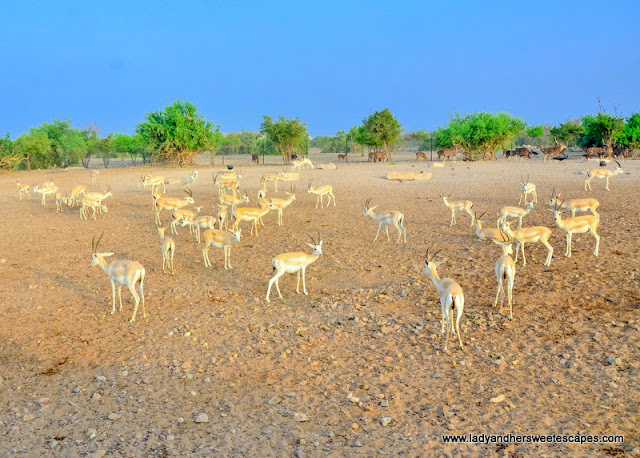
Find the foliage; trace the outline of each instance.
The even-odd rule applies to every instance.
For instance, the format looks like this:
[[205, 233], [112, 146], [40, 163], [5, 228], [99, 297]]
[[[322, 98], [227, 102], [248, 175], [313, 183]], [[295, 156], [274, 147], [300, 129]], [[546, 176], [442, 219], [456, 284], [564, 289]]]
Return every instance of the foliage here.
[[142, 137], [158, 159], [164, 162], [175, 162], [181, 167], [191, 163], [197, 154], [208, 149], [216, 149], [221, 142], [222, 138], [218, 125], [214, 125], [196, 112], [196, 107], [189, 102], [176, 100], [172, 105], [166, 105], [164, 111], [159, 110], [145, 115], [145, 121], [138, 123], [136, 133]]
[[148, 154], [144, 138], [140, 135], [130, 135], [123, 133], [119, 133], [114, 135], [113, 145], [114, 151], [122, 155], [128, 154], [134, 166], [135, 166], [137, 157], [142, 157], [144, 162], [147, 154]]
[[539, 137], [543, 135], [544, 133], [544, 126], [540, 125], [541, 126], [536, 126], [528, 128], [526, 131], [527, 136], [532, 137]]
[[575, 138], [583, 134], [584, 130], [579, 120], [574, 120], [563, 123], [556, 127], [552, 127], [550, 130], [550, 135], [556, 140], [564, 144], [569, 145], [573, 140]]
[[387, 154], [389, 161], [392, 161], [391, 152], [398, 144], [402, 139], [402, 126], [392, 114], [388, 108], [381, 111], [376, 111], [363, 120], [363, 124], [359, 127], [355, 136], [355, 141], [364, 146], [371, 147], [382, 146]]
[[7, 171], [13, 171], [18, 165], [24, 161], [24, 157], [14, 151], [14, 144], [11, 140], [8, 133], [7, 133], [5, 137], [0, 139], [0, 170]]
[[640, 112], [631, 115], [628, 119], [623, 130], [614, 136], [614, 143], [618, 145], [626, 146], [630, 148], [640, 148]]
[[287, 119], [280, 115], [275, 123], [270, 116], [264, 115], [261, 127], [261, 132], [272, 142], [277, 146], [283, 158], [284, 163], [288, 164], [290, 162], [291, 154], [297, 150], [302, 151], [305, 147], [308, 136], [306, 124], [302, 123], [299, 118], [291, 119]]
[[584, 131], [579, 140], [580, 146], [584, 148], [588, 147], [611, 146], [616, 135], [624, 130], [625, 126], [624, 118], [613, 116], [603, 112], [599, 112], [596, 116], [589, 115], [582, 117], [582, 126]]
[[52, 154], [52, 145], [50, 139], [45, 133], [32, 129], [28, 133], [22, 134], [14, 141], [14, 152], [22, 157], [27, 170], [43, 168], [48, 168], [56, 164], [54, 160], [55, 158]]
[[431, 134], [424, 129], [416, 131], [410, 131], [406, 132], [403, 136], [406, 144], [410, 149], [415, 148], [419, 151], [423, 151], [430, 148], [430, 144]]
[[449, 135], [452, 144], [463, 153], [468, 160], [476, 160], [481, 156], [490, 155], [494, 156], [497, 149], [512, 141], [516, 135], [524, 131], [526, 127], [525, 122], [506, 113], [499, 113], [495, 115], [485, 112], [478, 112], [462, 116], [459, 114], [453, 115], [443, 133], [444, 140]]

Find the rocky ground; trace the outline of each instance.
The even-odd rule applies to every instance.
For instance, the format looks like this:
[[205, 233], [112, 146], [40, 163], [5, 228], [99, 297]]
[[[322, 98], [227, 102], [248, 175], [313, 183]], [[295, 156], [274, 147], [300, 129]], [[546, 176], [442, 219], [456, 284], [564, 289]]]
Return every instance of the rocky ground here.
[[[443, 168], [432, 168], [399, 154], [396, 164], [340, 163], [337, 170], [303, 171], [294, 202], [284, 213], [284, 228], [275, 225], [275, 214], [267, 215], [259, 237], [250, 236], [248, 223], [242, 223], [243, 238], [232, 252], [233, 271], [224, 271], [222, 249], [211, 249], [212, 268], [204, 268], [201, 249], [184, 228], [176, 237], [176, 276], [163, 275], [149, 192], [137, 189], [137, 176], [145, 170], [172, 178], [186, 176], [189, 170], [136, 168], [100, 170], [98, 189], [111, 185], [114, 196], [108, 200], [109, 211], [94, 221], [80, 221], [77, 208], [57, 215], [51, 201], [44, 207], [36, 197], [19, 202], [14, 180], [35, 184], [51, 179], [66, 193], [77, 183], [89, 184], [88, 171], [17, 173], [0, 177], [0, 199], [4, 215], [0, 223], [0, 456], [176, 456], [180, 455], [315, 456], [424, 456], [443, 453], [450, 456], [625, 455], [640, 448], [640, 364], [639, 161], [623, 162], [626, 174], [613, 178], [608, 193], [602, 181], [593, 182], [593, 191], [583, 192], [584, 170], [597, 166], [577, 159], [554, 163], [505, 161], [448, 164]], [[544, 268], [545, 248], [527, 245], [527, 266], [518, 263], [514, 294], [514, 321], [492, 307], [497, 285], [493, 271], [500, 248], [477, 239], [466, 215], [458, 214], [458, 225], [449, 228], [450, 214], [437, 193], [473, 200], [477, 211], [486, 211], [491, 226], [501, 205], [517, 205], [521, 172], [538, 186], [538, 203], [523, 224], [552, 226], [553, 262]], [[144, 264], [147, 316], [129, 324], [133, 301], [127, 291], [124, 311], [111, 315], [111, 288], [104, 272], [90, 266], [92, 237], [105, 231], [100, 249]], [[424, 249], [433, 243], [447, 259], [438, 271], [459, 281], [465, 292], [465, 311], [461, 323], [464, 351], [453, 345], [443, 353], [438, 295], [424, 271]], [[564, 258], [565, 240], [545, 206], [554, 187], [568, 197], [592, 196], [600, 200], [600, 256], [593, 256], [594, 240], [588, 233], [574, 236], [572, 258]], [[296, 296], [294, 274], [280, 280], [284, 300], [264, 301], [274, 254], [307, 249], [307, 233], [323, 237], [323, 256], [306, 271], [309, 296]], [[536, 444], [450, 445], [440, 440], [443, 433], [508, 434], [624, 434], [624, 444]], [[368, 196], [379, 210], [394, 209], [406, 213], [407, 246], [381, 239], [372, 244], [377, 224], [361, 216]], [[195, 202], [213, 215], [217, 194], [210, 182], [211, 169], [199, 167], [201, 181], [192, 186]], [[315, 210], [315, 197], [305, 192], [309, 178], [317, 185], [333, 184], [338, 206]], [[248, 190], [253, 203], [261, 174], [280, 168], [243, 166], [243, 189]], [[432, 171], [433, 180], [401, 183], [383, 180], [386, 171]], [[175, 186], [168, 187], [169, 197], [184, 194]]]

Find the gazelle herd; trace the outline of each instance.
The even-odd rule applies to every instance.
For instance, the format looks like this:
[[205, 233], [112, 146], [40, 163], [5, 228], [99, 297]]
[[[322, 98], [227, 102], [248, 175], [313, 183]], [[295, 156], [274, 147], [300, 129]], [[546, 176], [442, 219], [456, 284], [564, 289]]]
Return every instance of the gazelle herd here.
[[[252, 206], [239, 172], [227, 172], [213, 175], [214, 211], [212, 215], [202, 214], [204, 205], [196, 207], [196, 199], [188, 186], [197, 180], [197, 170], [186, 178], [166, 180], [163, 176], [140, 175], [139, 188], [150, 186], [153, 198], [154, 219], [162, 260], [162, 271], [176, 275], [174, 262], [179, 245], [173, 237], [166, 234], [160, 218], [162, 210], [171, 211], [170, 233], [177, 237], [177, 227], [188, 227], [197, 244], [204, 243], [202, 254], [204, 268], [212, 267], [209, 251], [212, 247], [223, 249], [224, 270], [231, 270], [231, 249], [239, 244], [242, 232], [240, 226], [244, 220], [251, 224], [250, 235], [258, 237], [258, 228], [270, 211], [278, 212], [274, 223], [283, 227], [283, 212], [296, 202], [295, 187], [291, 187], [286, 198], [268, 194], [267, 182], [289, 181], [296, 180], [299, 172], [303, 172], [308, 162], [295, 161], [291, 172], [263, 175], [257, 193], [257, 206]], [[548, 249], [544, 265], [550, 266], [554, 250], [549, 242], [553, 231], [547, 226], [523, 226], [523, 218], [532, 213], [537, 202], [536, 184], [521, 179], [519, 206], [506, 206], [499, 209], [496, 225], [485, 226], [484, 212], [477, 216], [471, 200], [449, 201], [450, 195], [438, 195], [451, 213], [450, 227], [456, 224], [456, 212], [465, 212], [471, 217], [470, 224], [479, 240], [491, 240], [501, 248], [494, 268], [497, 284], [494, 308], [500, 300], [500, 315], [506, 298], [509, 309], [509, 319], [513, 319], [513, 292], [519, 251], [522, 256], [522, 264], [526, 265], [525, 244], [540, 243]], [[560, 199], [554, 188], [547, 209], [553, 213], [555, 224], [566, 236], [565, 256], [570, 257], [572, 252], [572, 235], [589, 232], [595, 239], [594, 255], [598, 257], [600, 238], [597, 232], [600, 223], [599, 202], [592, 198]], [[115, 311], [116, 283], [121, 311], [122, 307], [121, 288], [127, 286], [136, 302], [130, 322], [134, 321], [141, 301], [143, 317], [146, 317], [143, 285], [146, 271], [139, 262], [130, 260], [106, 261], [113, 253], [98, 252], [102, 234], [96, 242], [93, 238], [91, 266], [101, 266], [112, 284], [112, 315]], [[452, 278], [441, 278], [437, 270], [445, 259], [435, 260], [439, 250], [431, 254], [427, 250], [424, 268], [439, 295], [442, 315], [440, 335], [446, 335], [444, 347], [446, 352], [450, 334], [457, 335], [460, 348], [464, 349], [460, 330], [460, 320], [464, 311], [464, 293], [461, 285]], [[55, 196], [57, 211], [62, 211], [63, 206], [73, 207], [80, 206], [80, 218], [88, 220], [108, 211], [105, 201], [113, 196], [111, 186], [106, 185], [106, 192], [87, 191], [87, 185], [77, 184], [67, 196], [51, 180], [41, 185], [26, 185], [16, 182], [19, 199], [30, 196], [31, 190], [42, 194], [42, 205], [46, 205], [46, 196]], [[268, 281], [266, 299], [268, 303], [273, 284], [282, 300], [279, 279], [286, 273], [297, 273], [296, 293], [306, 295], [306, 269], [321, 257], [323, 240], [318, 235], [318, 240], [311, 237], [310, 252], [288, 252], [275, 255], [272, 260], [274, 276]], [[398, 232], [396, 244], [407, 243], [404, 213], [394, 210], [375, 213], [376, 206], [370, 206], [372, 197], [365, 202], [363, 217], [372, 219], [379, 224], [373, 241], [377, 240], [383, 225], [390, 242], [389, 227], [393, 226]], [[308, 193], [316, 196], [316, 207], [324, 208], [324, 195], [328, 198], [327, 207], [336, 203], [332, 185], [314, 186], [309, 180]], [[609, 191], [608, 179], [623, 172], [618, 162], [617, 170], [591, 169], [585, 182], [585, 191], [593, 177], [606, 178]], [[166, 184], [182, 185], [186, 197], [166, 197]], [[512, 229], [509, 219], [518, 221], [517, 229]], [[563, 218], [562, 212], [571, 212], [571, 217]], [[91, 174], [92, 183], [97, 177], [97, 171]], [[577, 211], [591, 213], [576, 216]], [[511, 257], [515, 243], [515, 260]]]

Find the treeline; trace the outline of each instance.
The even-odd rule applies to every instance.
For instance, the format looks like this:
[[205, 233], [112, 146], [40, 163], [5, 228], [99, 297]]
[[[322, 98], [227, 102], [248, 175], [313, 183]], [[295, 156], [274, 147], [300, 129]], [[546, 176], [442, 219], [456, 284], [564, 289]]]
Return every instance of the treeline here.
[[309, 148], [319, 148], [324, 153], [346, 154], [368, 151], [384, 151], [391, 161], [393, 151], [401, 148], [414, 150], [443, 149], [455, 148], [471, 160], [494, 157], [496, 152], [513, 144], [522, 145], [547, 146], [560, 143], [583, 148], [594, 147], [625, 146], [631, 149], [640, 147], [640, 113], [633, 114], [627, 118], [607, 113], [600, 105], [598, 113], [556, 125], [530, 126], [521, 118], [505, 113], [494, 114], [483, 112], [453, 115], [445, 126], [432, 130], [404, 131], [401, 124], [388, 109], [374, 112], [346, 131], [341, 130], [334, 136], [309, 137], [306, 124], [298, 118], [288, 119], [281, 116], [276, 119], [265, 115], [259, 132], [221, 133], [219, 125], [205, 119], [189, 101], [177, 101], [161, 110], [145, 114], [144, 120], [138, 123], [134, 134], [112, 133], [102, 137], [97, 126], [74, 127], [70, 120], [58, 120], [35, 127], [12, 141], [8, 135], [0, 139], [0, 167], [6, 170], [63, 167], [81, 164], [87, 168], [92, 157], [99, 157], [107, 168], [111, 158], [119, 157], [124, 161], [129, 159], [133, 165], [155, 161], [183, 166], [192, 163], [197, 154], [208, 151], [212, 158], [216, 154], [280, 154], [287, 164], [293, 154], [308, 154]]

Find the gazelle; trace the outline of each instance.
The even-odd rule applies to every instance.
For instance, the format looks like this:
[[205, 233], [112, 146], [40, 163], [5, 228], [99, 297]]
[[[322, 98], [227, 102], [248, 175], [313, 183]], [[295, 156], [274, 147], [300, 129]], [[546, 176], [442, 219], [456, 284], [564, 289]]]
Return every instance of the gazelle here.
[[160, 236], [161, 244], [161, 248], [163, 259], [163, 267], [162, 265], [163, 275], [165, 272], [165, 266], [171, 269], [172, 275], [175, 275], [174, 263], [175, 243], [172, 237], [165, 237], [165, 231], [167, 227], [163, 228], [156, 226], [158, 235]]
[[272, 173], [268, 173], [263, 175], [262, 180], [266, 181], [270, 181], [274, 182], [274, 191], [277, 192], [278, 181], [282, 181], [283, 178], [287, 178], [288, 174], [286, 170], [283, 170], [283, 172], [274, 174]]
[[549, 208], [550, 211], [554, 213], [554, 218], [558, 227], [566, 233], [566, 249], [565, 256], [570, 257], [571, 253], [572, 234], [577, 234], [589, 232], [596, 240], [596, 245], [593, 255], [598, 256], [600, 237], [597, 233], [597, 231], [599, 224], [599, 215], [584, 215], [575, 217], [571, 217], [563, 220], [561, 214], [563, 210], [556, 204], [553, 209]]
[[336, 206], [336, 201], [332, 191], [332, 185], [326, 185], [316, 188], [313, 187], [311, 181], [308, 184], [308, 192], [317, 195], [316, 204], [316, 208], [318, 207], [318, 203], [320, 203], [323, 209], [323, 198], [325, 195], [328, 196], [328, 208], [331, 201], [333, 197], [334, 207]]
[[99, 171], [97, 170], [92, 170], [91, 173], [90, 185], [97, 185], [97, 176], [99, 175]]
[[222, 230], [227, 230], [228, 228], [228, 206], [219, 204], [217, 204], [218, 211], [217, 215], [218, 227]]
[[304, 170], [305, 165], [309, 170], [314, 168], [314, 164], [312, 162], [309, 158], [303, 158], [301, 162], [301, 169]]
[[237, 196], [223, 194], [218, 197], [221, 204], [228, 206], [231, 206], [232, 212], [233, 212], [238, 204], [245, 203], [249, 203], [249, 198], [245, 191], [242, 196], [235, 195]]
[[299, 160], [296, 160], [292, 161], [291, 171], [294, 172], [298, 171], [298, 172], [302, 170], [302, 168], [303, 162]]
[[224, 180], [229, 180], [231, 179], [239, 181], [242, 177], [242, 172], [238, 170], [239, 171], [229, 171], [223, 172], [220, 177]]
[[525, 208], [506, 206], [501, 209], [499, 215], [497, 222], [497, 227], [500, 228], [500, 225], [509, 217], [518, 218], [519, 221], [518, 228], [522, 228], [522, 218], [528, 214], [533, 208], [533, 202], [526, 202]]
[[79, 198], [80, 195], [86, 196], [86, 186], [84, 185], [77, 185], [72, 188], [71, 193], [69, 197], [69, 201], [68, 202], [69, 206], [73, 206], [77, 205]]
[[[452, 330], [454, 337], [457, 333], [461, 350], [463, 347], [459, 326], [459, 322], [464, 310], [464, 295], [461, 286], [454, 280], [450, 278], [440, 278], [437, 272], [437, 267], [447, 259], [445, 258], [437, 262], [434, 261], [435, 256], [439, 253], [440, 249], [430, 256], [427, 248], [424, 273], [429, 275], [433, 284], [437, 290], [440, 300], [442, 314], [441, 325], [441, 335], [445, 333], [444, 325], [446, 320], [446, 338], [444, 351], [447, 352], [449, 334]], [[455, 310], [456, 316], [454, 322], [454, 312]]]
[[588, 177], [585, 181], [584, 189], [587, 190], [587, 186], [590, 190], [592, 189], [590, 183], [592, 179], [596, 177], [602, 179], [602, 178], [606, 179], [606, 185], [605, 189], [610, 192], [609, 183], [609, 179], [616, 176], [621, 173], [624, 173], [619, 162], [616, 160], [617, 165], [616, 170], [602, 169], [590, 169], [587, 173]]
[[56, 213], [62, 213], [63, 211], [63, 205], [67, 205], [68, 201], [68, 197], [63, 197], [61, 192], [60, 191], [56, 191], [55, 196], [56, 209]]
[[260, 208], [249, 207], [237, 208], [232, 212], [232, 216], [235, 220], [234, 226], [234, 230], [238, 230], [240, 221], [248, 221], [252, 222], [251, 235], [253, 235], [253, 231], [255, 227], [256, 236], [258, 236], [258, 222], [271, 210], [275, 210], [275, 207], [271, 203], [271, 198], [266, 198], [259, 202]]
[[266, 297], [266, 301], [270, 303], [270, 291], [274, 282], [279, 296], [283, 300], [279, 287], [279, 278], [286, 273], [297, 273], [297, 283], [296, 292], [300, 295], [300, 278], [302, 275], [303, 290], [304, 294], [308, 295], [306, 288], [306, 280], [305, 275], [307, 267], [318, 259], [322, 254], [322, 240], [317, 243], [311, 236], [312, 244], [306, 244], [312, 248], [313, 252], [311, 255], [303, 252], [290, 252], [277, 255], [273, 258], [272, 263], [276, 272], [275, 276], [270, 279]]
[[202, 216], [194, 218], [193, 222], [196, 232], [196, 238], [198, 243], [202, 242], [201, 241], [201, 229], [209, 230], [215, 228], [215, 225], [218, 220], [218, 217], [208, 216]]
[[455, 211], [463, 211], [471, 216], [471, 223], [470, 227], [474, 226], [475, 219], [475, 215], [472, 210], [473, 202], [469, 200], [464, 200], [448, 202], [448, 198], [450, 197], [450, 194], [446, 196], [439, 195], [443, 200], [444, 204], [451, 210], [451, 221], [450, 226], [456, 225]]
[[517, 262], [519, 249], [521, 248], [523, 260], [523, 265], [526, 265], [525, 249], [525, 243], [530, 243], [541, 242], [547, 249], [548, 253], [544, 265], [549, 266], [552, 258], [553, 248], [548, 241], [551, 235], [551, 229], [543, 226], [536, 226], [521, 228], [513, 232], [510, 228], [510, 222], [505, 221], [502, 226], [503, 231], [511, 238], [517, 241], [516, 250], [516, 255], [515, 262]]
[[112, 196], [111, 186], [107, 184], [107, 192], [105, 193], [93, 192], [87, 192], [84, 196], [88, 198], [97, 201], [101, 204], [103, 200], [107, 199], [108, 197]]
[[196, 207], [194, 211], [182, 209], [179, 209], [172, 212], [172, 217], [173, 219], [170, 225], [172, 234], [177, 235], [177, 225], [181, 223], [184, 219], [188, 219], [192, 220], [196, 218], [196, 214], [200, 213], [202, 207]]
[[[122, 286], [126, 285], [129, 289], [135, 301], [135, 306], [132, 318], [129, 321], [134, 323], [138, 308], [141, 298], [143, 313], [143, 318], [146, 318], [143, 284], [145, 275], [145, 269], [139, 262], [128, 260], [118, 260], [107, 263], [104, 258], [112, 255], [115, 253], [98, 253], [97, 249], [104, 233], [104, 231], [96, 243], [95, 240], [95, 235], [92, 241], [92, 255], [91, 266], [100, 266], [109, 278], [112, 286], [113, 307], [111, 314], [115, 313], [115, 296], [116, 282], [118, 285], [118, 295], [120, 303], [120, 311], [122, 311], [122, 301], [121, 294]], [[135, 286], [138, 281], [140, 282], [140, 295], [135, 291]]]
[[163, 186], [163, 192], [166, 192], [165, 177], [163, 176], [158, 176], [154, 177], [150, 175], [145, 175], [141, 178], [143, 179], [142, 184], [143, 188], [146, 188], [147, 186], [151, 186], [151, 190], [152, 194], [153, 194], [157, 187]]
[[557, 205], [561, 208], [570, 211], [574, 218], [577, 211], [590, 211], [593, 215], [597, 215], [597, 210], [599, 203], [596, 199], [590, 198], [581, 198], [566, 200], [564, 201], [559, 198], [562, 193], [555, 194], [555, 189], [548, 204], [555, 207]]
[[404, 214], [398, 211], [385, 211], [375, 215], [374, 211], [377, 205], [370, 208], [369, 205], [372, 197], [365, 202], [365, 210], [362, 217], [369, 217], [379, 222], [378, 231], [373, 241], [375, 242], [379, 235], [380, 230], [383, 225], [385, 226], [388, 239], [390, 242], [389, 231], [388, 233], [389, 226], [393, 225], [399, 232], [397, 241], [397, 245], [404, 235], [404, 242], [406, 245], [406, 229], [403, 224], [405, 219]]
[[85, 196], [80, 199], [81, 206], [80, 211], [80, 218], [87, 220], [87, 209], [91, 209], [92, 213], [91, 217], [95, 220], [97, 220], [96, 215], [98, 211], [102, 212], [107, 213], [108, 211], [107, 207], [97, 200]]
[[258, 202], [261, 199], [265, 198], [267, 194], [266, 181], [265, 177], [261, 178], [261, 187], [258, 191], [257, 196]]
[[34, 186], [33, 188], [34, 192], [40, 193], [42, 196], [42, 205], [46, 205], [46, 196], [50, 194], [53, 195], [57, 192], [58, 188], [52, 181], [50, 182], [46, 182], [41, 186]]
[[212, 229], [209, 229], [203, 232], [204, 242], [203, 254], [205, 267], [209, 267], [212, 266], [208, 254], [209, 249], [211, 246], [224, 249], [224, 266], [225, 270], [232, 269], [230, 262], [230, 253], [233, 246], [238, 243], [241, 237], [241, 229], [225, 231]]
[[[520, 190], [521, 188], [521, 195], [520, 200], [518, 205], [522, 204], [521, 203], [523, 198], [527, 203], [527, 195], [532, 194], [533, 198], [533, 202], [537, 202], [537, 198], [536, 187], [534, 183], [529, 183], [529, 177], [528, 175], [527, 182], [521, 181]], [[522, 181], [522, 175], [521, 178]]]
[[166, 198], [162, 197], [158, 199], [155, 203], [155, 219], [157, 225], [161, 225], [160, 218], [160, 212], [163, 210], [167, 210], [174, 211], [182, 208], [190, 204], [194, 204], [194, 201], [192, 197], [192, 192], [188, 187], [185, 191], [189, 196], [183, 199], [179, 198]]
[[195, 170], [187, 177], [185, 177], [181, 179], [181, 183], [184, 188], [194, 182], [198, 182], [198, 172], [199, 171]]
[[217, 174], [213, 175], [212, 173], [213, 179], [213, 184], [218, 188], [219, 196], [228, 190], [230, 190], [235, 197], [236, 194], [239, 187], [239, 181], [235, 179], [219, 179]]
[[295, 199], [295, 191], [292, 186], [291, 193], [287, 192], [288, 197], [287, 199], [277, 198], [271, 198], [271, 204], [277, 209], [278, 215], [277, 221], [279, 226], [283, 226], [283, 210], [291, 204]]
[[489, 228], [483, 228], [484, 223], [481, 218], [486, 213], [484, 212], [475, 218], [476, 232], [477, 237], [481, 240], [490, 240], [497, 244], [504, 238], [504, 234], [501, 229]]
[[16, 179], [16, 184], [19, 194], [19, 200], [22, 200], [22, 194], [26, 194], [28, 199], [30, 199], [30, 195], [29, 193], [30, 189], [30, 185], [26, 184], [22, 184], [18, 181]]
[[515, 274], [516, 272], [515, 262], [510, 255], [513, 254], [512, 244], [513, 240], [507, 236], [505, 236], [503, 241], [497, 243], [502, 247], [502, 256], [497, 261], [495, 267], [495, 272], [498, 284], [498, 288], [494, 302], [493, 307], [497, 305], [498, 299], [501, 295], [501, 302], [499, 312], [501, 315], [504, 302], [505, 288], [504, 290], [503, 280], [506, 280], [507, 284], [507, 295], [510, 319], [513, 320], [512, 311], [512, 298]]

